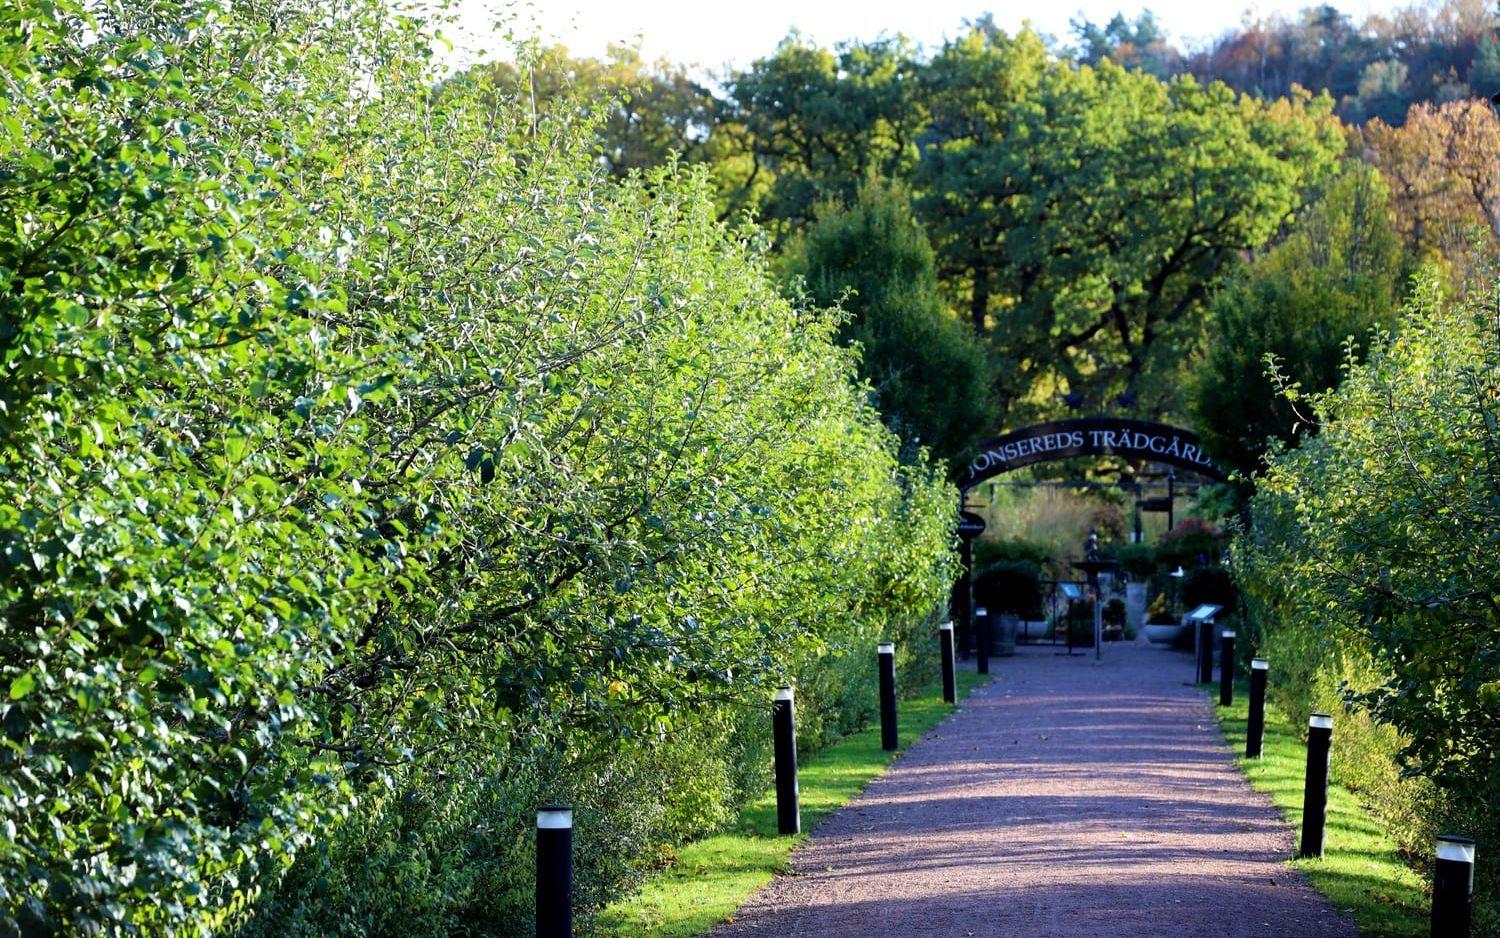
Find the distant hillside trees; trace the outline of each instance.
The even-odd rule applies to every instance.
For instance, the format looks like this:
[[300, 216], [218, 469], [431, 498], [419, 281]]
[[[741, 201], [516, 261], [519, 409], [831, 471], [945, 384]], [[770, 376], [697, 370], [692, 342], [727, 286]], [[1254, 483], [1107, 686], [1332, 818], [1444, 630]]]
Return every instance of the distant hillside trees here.
[[1263, 97], [1284, 97], [1295, 87], [1327, 92], [1335, 99], [1340, 117], [1357, 124], [1377, 118], [1398, 124], [1413, 104], [1489, 97], [1500, 91], [1500, 17], [1495, 6], [1482, 0], [1447, 0], [1439, 4], [1416, 4], [1389, 14], [1372, 14], [1360, 22], [1329, 4], [1310, 6], [1293, 15], [1273, 14], [1252, 20], [1225, 32], [1201, 49], [1185, 49], [1169, 40], [1148, 10], [1132, 21], [1118, 15], [1103, 27], [1085, 19], [1073, 22], [1074, 55], [1084, 62], [1107, 60], [1163, 77], [1188, 73], [1203, 81], [1222, 81], [1235, 89]]

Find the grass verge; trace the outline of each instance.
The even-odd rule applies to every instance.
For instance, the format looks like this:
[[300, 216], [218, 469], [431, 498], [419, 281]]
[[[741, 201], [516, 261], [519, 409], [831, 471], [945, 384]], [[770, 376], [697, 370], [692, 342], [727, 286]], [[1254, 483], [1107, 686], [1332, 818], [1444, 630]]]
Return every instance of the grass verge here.
[[[1404, 862], [1395, 847], [1351, 792], [1336, 784], [1330, 784], [1324, 858], [1291, 861], [1341, 912], [1353, 918], [1364, 938], [1413, 938], [1429, 934], [1427, 891], [1423, 879]], [[1234, 704], [1229, 707], [1216, 706], [1215, 711], [1239, 766], [1254, 789], [1267, 793], [1300, 837], [1306, 751], [1304, 733], [1271, 705], [1267, 707], [1263, 757], [1257, 761], [1243, 758], [1247, 729], [1248, 689], [1237, 686]]]
[[[616, 936], [697, 936], [729, 917], [756, 890], [769, 882], [775, 873], [786, 868], [790, 851], [808, 835], [776, 836], [775, 791], [769, 791], [744, 809], [728, 831], [681, 847], [674, 863], [637, 893], [606, 908], [596, 922], [601, 933]], [[849, 802], [892, 761], [893, 755], [881, 749], [878, 724], [839, 740], [799, 764], [800, 803], [803, 831], [812, 831], [821, 820]], [[901, 749], [905, 749], [955, 709], [942, 701], [940, 686], [934, 683], [913, 699], [901, 701], [899, 724]], [[968, 670], [957, 672], [960, 699], [988, 679]]]

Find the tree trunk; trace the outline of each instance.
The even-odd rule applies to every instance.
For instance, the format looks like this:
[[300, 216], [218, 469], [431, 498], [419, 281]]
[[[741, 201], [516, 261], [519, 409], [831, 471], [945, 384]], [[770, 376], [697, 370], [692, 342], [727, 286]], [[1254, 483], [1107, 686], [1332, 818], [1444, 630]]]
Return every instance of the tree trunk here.
[[971, 317], [973, 326], [977, 334], [982, 335], [986, 334], [986, 326], [987, 312], [990, 294], [990, 287], [987, 268], [975, 268], [973, 275], [973, 287], [971, 297]]

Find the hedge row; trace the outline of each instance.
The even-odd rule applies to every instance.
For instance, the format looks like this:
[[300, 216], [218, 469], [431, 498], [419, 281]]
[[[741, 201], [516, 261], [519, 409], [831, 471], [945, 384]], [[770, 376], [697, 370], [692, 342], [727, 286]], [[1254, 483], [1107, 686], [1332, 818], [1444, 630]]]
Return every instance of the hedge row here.
[[[1434, 835], [1442, 829], [1477, 837], [1482, 857], [1500, 843], [1500, 610], [1500, 372], [1500, 283], [1475, 286], [1463, 300], [1444, 296], [1431, 279], [1420, 284], [1396, 335], [1378, 336], [1364, 365], [1351, 360], [1339, 389], [1296, 404], [1318, 432], [1299, 448], [1276, 455], [1253, 503], [1253, 523], [1234, 547], [1235, 566], [1273, 669], [1271, 691], [1285, 711], [1300, 722], [1319, 708], [1339, 715], [1334, 738], [1335, 773], [1374, 809], [1416, 863], [1430, 862]], [[1479, 864], [1477, 934], [1500, 931], [1500, 865]]]
[[579, 896], [593, 906], [633, 881], [670, 842], [718, 823], [762, 776], [768, 688], [800, 677], [810, 737], [834, 733], [862, 719], [861, 652], [877, 635], [915, 639], [951, 579], [952, 492], [925, 463], [902, 463], [834, 338], [837, 316], [791, 306], [776, 291], [759, 248], [715, 220], [706, 180], [671, 169], [615, 186], [591, 150], [596, 109], [586, 100], [534, 114], [524, 78], [438, 77], [427, 24], [397, 15], [380, 0], [61, 0], [0, 7], [0, 562], [0, 931], [177, 934], [231, 928], [319, 933], [517, 931], [529, 908], [529, 814], [542, 800], [572, 800], [585, 827]]

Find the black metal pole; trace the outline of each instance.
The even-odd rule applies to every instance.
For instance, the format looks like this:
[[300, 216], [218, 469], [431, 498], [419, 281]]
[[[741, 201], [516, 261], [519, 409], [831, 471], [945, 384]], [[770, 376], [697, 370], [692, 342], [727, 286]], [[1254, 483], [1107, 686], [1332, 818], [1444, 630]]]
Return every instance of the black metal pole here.
[[951, 704], [956, 703], [956, 682], [953, 625], [950, 621], [941, 624], [939, 633], [942, 676], [943, 697], [944, 701]]
[[882, 744], [884, 750], [892, 751], [898, 748], [897, 716], [894, 659], [894, 642], [881, 642], [878, 647], [880, 705], [881, 720]]
[[1475, 860], [1475, 842], [1469, 838], [1453, 835], [1439, 835], [1437, 839], [1431, 918], [1431, 938], [1468, 938], [1471, 931], [1473, 879]]
[[773, 703], [773, 742], [778, 831], [781, 836], [800, 833], [800, 809], [793, 691], [790, 686], [776, 690]]
[[1175, 527], [1175, 472], [1169, 470], [1168, 475], [1168, 507], [1167, 511], [1168, 517], [1168, 532], [1172, 531]]
[[1305, 777], [1302, 833], [1299, 857], [1323, 857], [1333, 718], [1327, 713], [1315, 713], [1310, 716]]
[[1265, 697], [1268, 673], [1268, 663], [1267, 659], [1257, 657], [1252, 659], [1249, 710], [1247, 726], [1246, 758], [1260, 758], [1263, 754]]
[[1102, 660], [1102, 593], [1101, 580], [1098, 572], [1089, 573], [1089, 583], [1092, 593], [1093, 626], [1096, 661]]
[[1199, 683], [1213, 683], [1213, 632], [1215, 627], [1213, 621], [1204, 619], [1198, 622], [1195, 650], [1197, 655], [1198, 674], [1197, 679]]
[[977, 672], [981, 674], [989, 674], [989, 657], [992, 640], [992, 630], [989, 613], [987, 607], [976, 607], [975, 612], [975, 621], [977, 633]]
[[1221, 635], [1220, 680], [1219, 704], [1228, 707], [1233, 701], [1233, 682], [1235, 674], [1235, 666], [1234, 662], [1236, 634], [1233, 630], [1222, 630]]
[[973, 542], [971, 538], [964, 537], [961, 544], [962, 573], [959, 588], [960, 592], [959, 651], [966, 660], [974, 641], [974, 618], [972, 580], [973, 554]]
[[546, 805], [538, 810], [536, 838], [536, 887], [535, 922], [537, 938], [572, 938], [572, 889], [573, 820], [571, 807], [562, 805]]

